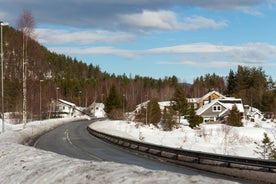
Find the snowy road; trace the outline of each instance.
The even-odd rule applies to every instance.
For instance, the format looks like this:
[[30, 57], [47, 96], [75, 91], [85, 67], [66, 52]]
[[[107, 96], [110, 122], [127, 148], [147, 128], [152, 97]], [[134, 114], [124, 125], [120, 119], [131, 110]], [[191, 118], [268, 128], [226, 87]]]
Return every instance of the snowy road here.
[[54, 152], [76, 158], [88, 160], [103, 161], [110, 161], [119, 163], [130, 164], [141, 166], [145, 168], [156, 170], [161, 170], [174, 172], [181, 173], [188, 175], [201, 175], [207, 177], [224, 179], [229, 180], [235, 180], [232, 178], [226, 177], [214, 174], [198, 171], [168, 163], [159, 162], [159, 161], [146, 158], [140, 156], [104, 142], [94, 137], [87, 132], [86, 127], [93, 122], [90, 121], [80, 121], [63, 125], [51, 131], [39, 138], [35, 145], [38, 148]]

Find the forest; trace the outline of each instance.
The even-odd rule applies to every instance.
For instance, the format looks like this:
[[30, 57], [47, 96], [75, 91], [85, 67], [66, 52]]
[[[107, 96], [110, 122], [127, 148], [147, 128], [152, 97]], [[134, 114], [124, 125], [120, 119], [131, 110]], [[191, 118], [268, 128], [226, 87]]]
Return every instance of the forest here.
[[224, 95], [242, 98], [244, 103], [258, 108], [264, 112], [276, 112], [276, 92], [275, 83], [271, 77], [266, 75], [264, 70], [260, 67], [238, 66], [236, 71], [230, 70], [228, 76], [219, 76], [214, 73], [200, 76], [194, 79], [193, 84], [180, 83], [177, 76], [169, 76], [162, 79], [155, 79], [151, 77], [133, 76], [124, 74], [118, 75], [112, 74], [102, 71], [99, 66], [95, 66], [64, 55], [51, 52], [37, 42], [34, 38], [30, 37], [24, 39], [24, 35], [23, 31], [10, 27], [3, 27], [4, 67], [4, 100], [5, 112], [22, 112], [23, 106], [23, 68], [26, 68], [27, 94], [27, 105], [28, 119], [40, 113], [40, 99], [42, 106], [42, 111], [45, 115], [50, 109], [50, 103], [52, 99], [60, 98], [76, 104], [78, 106], [86, 107], [95, 102], [104, 102], [108, 96], [112, 85], [116, 89], [126, 111], [133, 111], [137, 105], [147, 100], [154, 99], [161, 101], [171, 100], [176, 88], [180, 86], [185, 90], [187, 97], [200, 97], [212, 90], [216, 90]]

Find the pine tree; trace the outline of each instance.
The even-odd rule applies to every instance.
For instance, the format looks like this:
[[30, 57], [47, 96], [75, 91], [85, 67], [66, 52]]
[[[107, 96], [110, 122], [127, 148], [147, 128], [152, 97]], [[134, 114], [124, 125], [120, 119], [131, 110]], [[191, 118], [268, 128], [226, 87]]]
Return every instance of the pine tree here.
[[157, 100], [155, 99], [151, 100], [150, 101], [147, 105], [147, 110], [146, 108], [147, 112], [147, 117], [148, 123], [152, 124], [156, 126], [157, 126], [157, 125], [161, 120], [161, 115], [162, 117], [160, 107]]
[[242, 126], [241, 117], [241, 115], [238, 109], [236, 104], [235, 103], [230, 111], [229, 116], [228, 114], [227, 124], [230, 125], [239, 127]]
[[201, 123], [203, 122], [203, 118], [200, 116], [196, 115], [196, 113], [194, 109], [194, 106], [192, 105], [189, 111], [189, 116], [188, 120], [189, 124], [189, 127], [193, 128], [197, 126]]
[[188, 110], [188, 103], [186, 97], [186, 93], [183, 87], [179, 86], [177, 86], [173, 97], [172, 100], [173, 105], [172, 106], [174, 110], [178, 112], [179, 120], [179, 124], [180, 122], [180, 117], [187, 114]]
[[235, 81], [235, 75], [233, 71], [234, 70], [230, 70], [229, 75], [227, 80], [228, 84], [227, 87], [227, 91], [228, 95], [232, 95], [234, 92], [236, 86]]
[[257, 150], [253, 151], [256, 153], [261, 156], [260, 157], [261, 159], [265, 159], [276, 160], [276, 149], [273, 141], [271, 141], [267, 134], [268, 133], [264, 133], [264, 137], [262, 141], [262, 144], [260, 144], [256, 142], [255, 143], [257, 146]]
[[122, 105], [121, 106], [121, 101], [114, 85], [113, 84], [110, 90], [109, 95], [106, 100], [105, 103], [105, 109], [104, 109], [106, 113], [110, 113], [113, 111], [111, 110], [120, 109]]

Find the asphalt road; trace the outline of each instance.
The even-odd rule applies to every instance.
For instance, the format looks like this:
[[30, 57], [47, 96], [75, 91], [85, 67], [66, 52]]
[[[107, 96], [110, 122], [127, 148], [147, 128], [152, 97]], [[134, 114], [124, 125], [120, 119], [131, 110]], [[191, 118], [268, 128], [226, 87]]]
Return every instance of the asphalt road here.
[[69, 123], [61, 126], [47, 133], [39, 138], [35, 143], [35, 147], [45, 150], [50, 151], [71, 157], [76, 158], [87, 160], [104, 161], [109, 161], [126, 164], [131, 164], [154, 170], [162, 170], [186, 174], [187, 175], [201, 175], [213, 178], [217, 178], [229, 180], [233, 180], [237, 181], [236, 179], [228, 177], [197, 170], [192, 169], [170, 163], [162, 162], [154, 159], [146, 158], [142, 156], [105, 142], [89, 134], [86, 128], [89, 124], [93, 123], [93, 121], [87, 121], [81, 121]]

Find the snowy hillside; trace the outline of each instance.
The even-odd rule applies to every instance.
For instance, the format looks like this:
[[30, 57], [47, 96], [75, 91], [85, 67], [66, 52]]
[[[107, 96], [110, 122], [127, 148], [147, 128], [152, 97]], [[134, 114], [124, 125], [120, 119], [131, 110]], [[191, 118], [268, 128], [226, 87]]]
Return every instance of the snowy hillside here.
[[61, 119], [32, 122], [28, 124], [26, 129], [22, 130], [22, 124], [18, 125], [13, 125], [6, 123], [6, 132], [0, 134], [0, 184], [21, 183], [25, 183], [29, 184], [38, 183], [118, 183], [172, 183], [194, 183], [218, 183], [237, 183], [220, 179], [211, 179], [207, 177], [198, 175], [187, 175], [167, 172], [165, 171], [154, 171], [131, 165], [127, 165], [108, 162], [103, 162], [87, 161], [71, 158], [46, 151], [41, 150], [31, 147], [22, 145], [32, 141], [32, 139], [55, 127], [78, 119]]
[[256, 150], [256, 146], [255, 142], [261, 143], [265, 132], [272, 141], [276, 142], [276, 125], [274, 122], [266, 121], [250, 122], [244, 121], [244, 127], [234, 127], [221, 124], [201, 124], [198, 129], [192, 129], [187, 126], [186, 120], [182, 120], [180, 127], [171, 131], [163, 131], [151, 125], [150, 126], [128, 121], [107, 121], [96, 122], [91, 125], [91, 128], [111, 134], [136, 140], [147, 142], [154, 144], [177, 148], [214, 153], [257, 158], [260, 157], [253, 151]]

